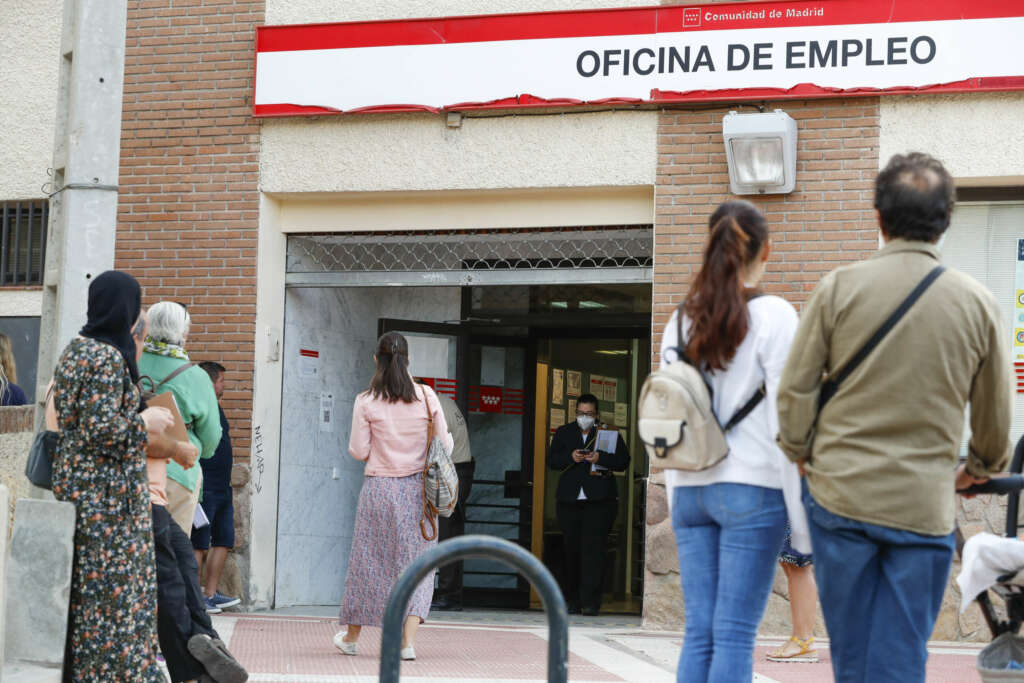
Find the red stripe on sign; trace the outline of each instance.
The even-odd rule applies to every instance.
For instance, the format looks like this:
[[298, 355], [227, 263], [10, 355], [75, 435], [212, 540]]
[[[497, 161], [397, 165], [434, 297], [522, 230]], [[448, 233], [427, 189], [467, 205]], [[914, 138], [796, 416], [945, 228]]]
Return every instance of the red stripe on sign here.
[[[880, 95], [907, 95], [927, 93], [963, 93], [1002, 92], [1010, 90], [1024, 90], [1024, 76], [1018, 77], [974, 78], [961, 82], [917, 88], [871, 89], [867, 88], [849, 89], [825, 88], [809, 84], [802, 84], [788, 90], [761, 88], [707, 91], [676, 92], [653, 90], [648, 101], [660, 103], [678, 103], [745, 102], [758, 99], [785, 100], [844, 97], [876, 97]], [[546, 100], [529, 95], [523, 95], [518, 97], [483, 103], [466, 103], [436, 107], [421, 105], [388, 105], [346, 110], [346, 114], [421, 112], [437, 113], [443, 110], [456, 110], [529, 109], [546, 107], [611, 104], [638, 101], [622, 99], [583, 101], [560, 99]], [[341, 114], [339, 110], [325, 107], [282, 104], [252, 106], [255, 118]]]
[[670, 32], [861, 24], [1013, 17], [1022, 14], [1021, 0], [836, 0], [822, 1], [794, 0], [779, 2], [715, 4], [689, 8], [681, 6], [484, 15], [423, 19], [257, 27], [256, 52], [265, 52], [405, 45], [420, 45], [579, 37], [653, 34]]
[[307, 349], [300, 349], [300, 355], [305, 357], [318, 358], [319, 356], [319, 352], [315, 350]]

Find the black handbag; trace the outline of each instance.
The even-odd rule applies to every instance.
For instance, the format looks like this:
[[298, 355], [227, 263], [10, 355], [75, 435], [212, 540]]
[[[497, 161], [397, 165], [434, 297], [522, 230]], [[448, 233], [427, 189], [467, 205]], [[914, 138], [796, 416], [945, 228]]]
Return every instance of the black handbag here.
[[[53, 458], [56, 450], [59, 432], [43, 429], [36, 434], [28, 456], [25, 473], [30, 482], [35, 486], [46, 489], [52, 489], [52, 468]], [[53, 387], [48, 391], [44, 406], [48, 406], [53, 392]]]
[[37, 433], [30, 449], [25, 472], [28, 479], [35, 486], [46, 489], [52, 489], [52, 470], [53, 458], [56, 450], [59, 433], [54, 431], [44, 430]]

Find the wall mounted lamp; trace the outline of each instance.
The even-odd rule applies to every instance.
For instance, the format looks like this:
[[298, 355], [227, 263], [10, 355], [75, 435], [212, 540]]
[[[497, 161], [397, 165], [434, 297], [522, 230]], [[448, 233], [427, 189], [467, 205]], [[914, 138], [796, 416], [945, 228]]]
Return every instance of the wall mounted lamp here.
[[723, 136], [726, 149], [731, 192], [738, 195], [761, 194], [784, 194], [792, 192], [795, 187], [797, 127], [794, 119], [780, 109], [772, 112], [756, 113], [739, 113], [731, 110], [723, 118]]

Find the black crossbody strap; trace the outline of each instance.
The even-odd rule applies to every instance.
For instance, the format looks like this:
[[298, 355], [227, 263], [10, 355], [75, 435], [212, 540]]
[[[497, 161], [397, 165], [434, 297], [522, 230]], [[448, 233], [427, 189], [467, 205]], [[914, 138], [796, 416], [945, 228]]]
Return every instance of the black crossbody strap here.
[[762, 384], [755, 393], [737, 412], [723, 427], [723, 431], [728, 432], [753, 411], [766, 396], [766, 385]]
[[938, 265], [931, 270], [927, 275], [910, 293], [897, 308], [848, 363], [834, 378], [830, 378], [823, 383], [819, 396], [818, 407], [819, 411], [836, 393], [841, 383], [857, 368], [904, 316], [923, 294], [945, 270], [944, 266]]

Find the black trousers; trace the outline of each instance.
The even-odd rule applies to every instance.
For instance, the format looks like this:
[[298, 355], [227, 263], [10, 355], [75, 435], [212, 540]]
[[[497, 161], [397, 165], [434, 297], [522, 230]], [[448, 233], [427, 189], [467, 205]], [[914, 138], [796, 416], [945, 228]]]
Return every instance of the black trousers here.
[[157, 626], [159, 643], [171, 677], [174, 682], [196, 679], [206, 671], [202, 664], [189, 653], [187, 644], [192, 635], [205, 634], [218, 638], [207, 613], [198, 577], [198, 569], [190, 539], [172, 519], [165, 506], [151, 505], [157, 574]]
[[559, 526], [562, 532], [565, 549], [566, 591], [566, 601], [571, 606], [599, 609], [606, 563], [606, 543], [617, 515], [618, 503], [614, 500], [557, 502], [556, 513]]
[[[438, 517], [438, 540], [441, 541], [465, 534], [466, 510], [465, 506], [470, 493], [475, 469], [475, 461], [454, 464], [458, 477], [458, 499], [455, 510], [449, 518]], [[438, 584], [433, 596], [434, 600], [447, 600], [461, 606], [463, 598], [463, 562], [459, 561], [442, 567], [438, 573]]]

